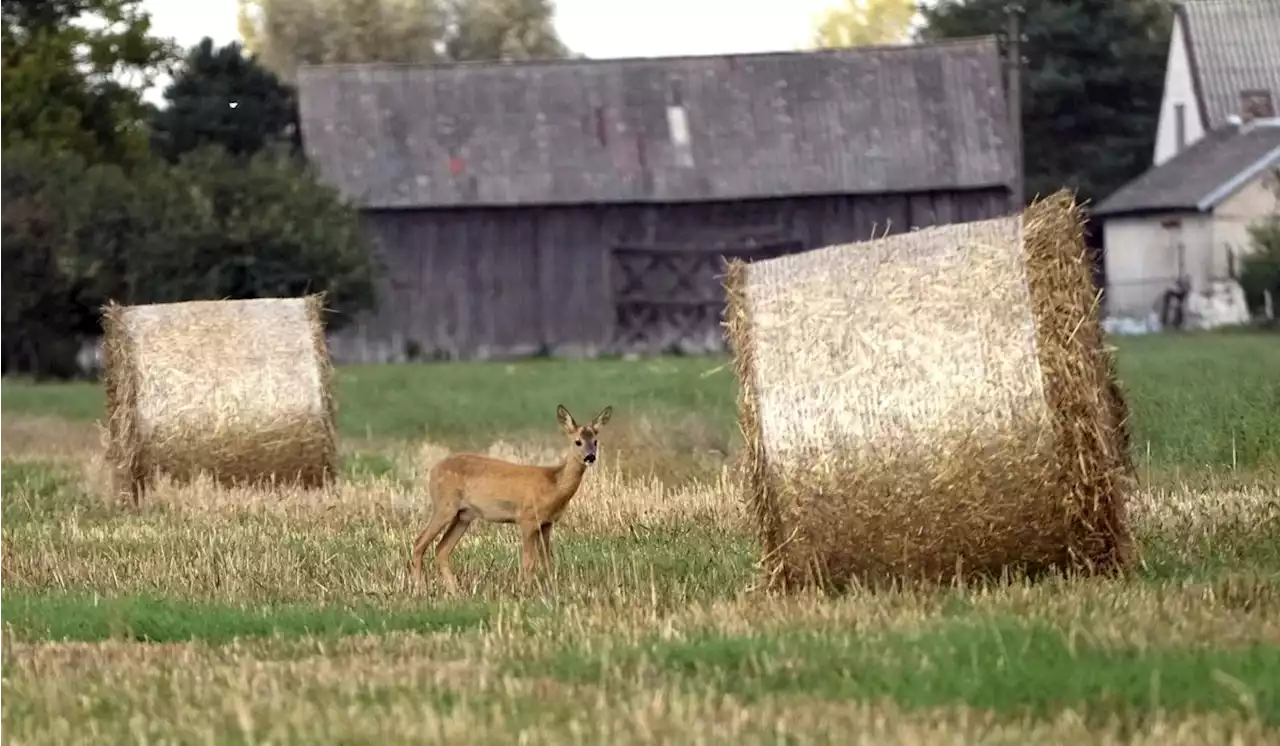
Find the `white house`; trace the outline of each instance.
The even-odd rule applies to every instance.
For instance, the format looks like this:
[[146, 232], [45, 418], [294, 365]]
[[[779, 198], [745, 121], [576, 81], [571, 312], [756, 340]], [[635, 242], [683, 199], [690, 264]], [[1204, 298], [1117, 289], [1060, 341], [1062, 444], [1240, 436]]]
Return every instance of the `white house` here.
[[1239, 257], [1252, 249], [1247, 226], [1280, 207], [1277, 197], [1276, 171], [1280, 169], [1280, 119], [1272, 118], [1222, 127], [1115, 192], [1093, 210], [1093, 216], [1103, 221], [1107, 313], [1122, 316], [1143, 316], [1155, 309], [1160, 297], [1180, 278], [1187, 278], [1193, 291], [1204, 291], [1215, 281], [1237, 277]]
[[1233, 115], [1256, 118], [1276, 117], [1276, 100], [1280, 92], [1280, 0], [1189, 0], [1174, 5], [1174, 21], [1168, 49], [1164, 86], [1152, 164], [1158, 166], [1211, 131], [1227, 124]]
[[1252, 249], [1247, 229], [1253, 222], [1280, 208], [1276, 175], [1280, 168], [1280, 124], [1275, 105], [1280, 98], [1280, 0], [1189, 0], [1176, 5], [1153, 167], [1099, 203], [1091, 214], [1102, 222], [1107, 314], [1119, 316], [1144, 316], [1156, 309], [1163, 296], [1180, 278], [1189, 281], [1192, 291], [1203, 292], [1218, 280], [1235, 278], [1241, 256]]

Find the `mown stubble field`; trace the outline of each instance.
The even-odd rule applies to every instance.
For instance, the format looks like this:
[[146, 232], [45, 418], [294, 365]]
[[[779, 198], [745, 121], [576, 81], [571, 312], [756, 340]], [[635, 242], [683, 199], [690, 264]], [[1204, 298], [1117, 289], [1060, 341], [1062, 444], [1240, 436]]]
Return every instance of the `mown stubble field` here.
[[[218, 489], [206, 484], [162, 485], [139, 512], [104, 502], [94, 419], [101, 414], [100, 392], [92, 385], [42, 386], [6, 381], [3, 390], [3, 725], [7, 742], [448, 743], [1259, 743], [1280, 741], [1280, 357], [1275, 336], [1214, 335], [1195, 338], [1119, 340], [1122, 374], [1135, 416], [1135, 454], [1144, 483], [1129, 511], [1145, 556], [1142, 569], [1126, 580], [1060, 579], [963, 588], [783, 598], [753, 589], [755, 548], [725, 467], [735, 445], [732, 374], [717, 360], [602, 361], [343, 369], [338, 378], [346, 480], [332, 493]], [[613, 403], [615, 418], [602, 438], [602, 454], [557, 532], [555, 575], [535, 585], [518, 582], [519, 542], [509, 525], [473, 528], [454, 555], [463, 597], [408, 583], [409, 544], [429, 516], [417, 480], [451, 448], [466, 447], [544, 464], [556, 457], [555, 404], [583, 414]]]

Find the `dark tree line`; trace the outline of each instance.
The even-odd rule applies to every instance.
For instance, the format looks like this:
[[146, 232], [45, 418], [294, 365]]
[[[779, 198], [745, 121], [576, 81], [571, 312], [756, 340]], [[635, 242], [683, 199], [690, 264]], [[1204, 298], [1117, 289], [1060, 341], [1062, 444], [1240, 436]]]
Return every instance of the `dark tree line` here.
[[[316, 179], [301, 155], [294, 91], [233, 44], [218, 49], [207, 38], [178, 59], [170, 45], [149, 36], [149, 22], [136, 0], [4, 0], [3, 299], [3, 370], [60, 378], [77, 374], [76, 355], [83, 341], [100, 334], [100, 309], [108, 300], [136, 303], [327, 293], [333, 327], [374, 303], [376, 268], [360, 229], [356, 210]], [[140, 92], [104, 74], [112, 70], [144, 82], [166, 67], [175, 73], [160, 108], [146, 105]], [[91, 17], [107, 21], [102, 31], [86, 32], [71, 22]]]

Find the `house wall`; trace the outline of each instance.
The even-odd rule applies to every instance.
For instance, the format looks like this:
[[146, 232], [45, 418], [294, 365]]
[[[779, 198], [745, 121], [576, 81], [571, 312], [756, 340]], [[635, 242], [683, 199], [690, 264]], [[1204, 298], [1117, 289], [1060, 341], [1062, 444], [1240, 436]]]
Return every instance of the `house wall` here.
[[[1107, 314], [1119, 316], [1143, 316], [1157, 309], [1157, 304], [1167, 289], [1172, 286], [1181, 272], [1186, 272], [1191, 279], [1194, 287], [1199, 288], [1206, 279], [1207, 259], [1212, 238], [1212, 226], [1209, 218], [1194, 212], [1132, 217], [1109, 218], [1104, 224], [1106, 282], [1105, 301]], [[1166, 229], [1161, 222], [1167, 219], [1180, 220], [1180, 227], [1175, 230]]]
[[[754, 241], [794, 241], [802, 250], [933, 225], [984, 219], [1008, 214], [1010, 206], [1006, 188], [973, 191], [867, 196], [824, 196], [731, 202], [373, 211], [364, 215], [387, 276], [379, 309], [331, 336], [331, 351], [337, 362], [394, 362], [419, 356], [429, 359], [484, 359], [527, 356], [545, 351], [562, 357], [631, 352], [614, 347], [619, 311], [614, 303], [619, 271], [613, 250], [625, 246], [708, 253], [712, 258]], [[713, 260], [689, 270], [684, 251], [666, 275], [697, 274], [693, 292], [699, 297], [721, 298], [722, 291]], [[722, 344], [718, 305], [712, 304], [697, 322], [698, 345]]]
[[[1140, 316], [1154, 310], [1163, 293], [1176, 280], [1180, 266], [1191, 282], [1193, 291], [1206, 291], [1213, 281], [1231, 278], [1233, 254], [1238, 258], [1252, 249], [1247, 226], [1279, 209], [1274, 175], [1269, 172], [1251, 181], [1223, 201], [1209, 215], [1189, 212], [1110, 218], [1104, 224], [1107, 313], [1122, 316]], [[1180, 231], [1171, 231], [1160, 224], [1163, 220], [1175, 218], [1181, 221]]]
[[1166, 65], [1166, 72], [1153, 156], [1153, 165], [1160, 165], [1178, 152], [1177, 141], [1176, 111], [1178, 103], [1184, 107], [1185, 146], [1189, 146], [1203, 136], [1202, 115], [1195, 91], [1185, 31], [1180, 18], [1175, 16], [1170, 41]]
[[1212, 237], [1213, 249], [1210, 270], [1214, 278], [1229, 277], [1233, 255], [1238, 258], [1252, 251], [1253, 247], [1248, 227], [1261, 218], [1277, 211], [1280, 207], [1276, 192], [1277, 185], [1274, 173], [1269, 171], [1250, 182], [1222, 202], [1212, 212]]

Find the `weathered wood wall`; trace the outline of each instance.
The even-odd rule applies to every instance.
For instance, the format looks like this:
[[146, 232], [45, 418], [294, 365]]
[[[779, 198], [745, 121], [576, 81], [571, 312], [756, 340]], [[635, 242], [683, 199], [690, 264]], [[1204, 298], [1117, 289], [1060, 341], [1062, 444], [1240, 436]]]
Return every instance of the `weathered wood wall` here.
[[[383, 362], [413, 359], [487, 359], [525, 356], [544, 352], [559, 356], [592, 356], [604, 353], [660, 352], [674, 347], [695, 353], [723, 347], [718, 324], [722, 297], [715, 262], [681, 258], [681, 252], [759, 256], [783, 251], [805, 250], [933, 225], [982, 219], [1009, 214], [1009, 198], [1006, 189], [983, 190], [875, 196], [827, 196], [707, 203], [388, 210], [366, 212], [366, 220], [386, 269], [387, 283], [379, 310], [331, 337], [331, 349], [337, 362]], [[651, 263], [652, 276], [636, 281], [637, 266], [643, 270], [646, 253], [675, 256]], [[636, 313], [654, 328], [637, 335], [635, 317]], [[619, 335], [620, 313], [628, 330]]]

